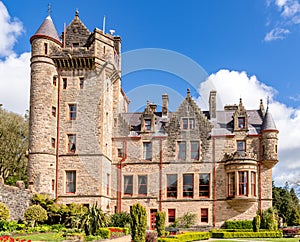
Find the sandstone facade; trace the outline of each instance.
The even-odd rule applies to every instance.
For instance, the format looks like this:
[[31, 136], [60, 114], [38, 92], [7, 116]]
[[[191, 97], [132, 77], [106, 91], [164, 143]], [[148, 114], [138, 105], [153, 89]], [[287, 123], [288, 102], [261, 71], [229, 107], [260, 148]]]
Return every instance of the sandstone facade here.
[[163, 93], [161, 111], [152, 103], [147, 103], [144, 112], [128, 113], [128, 100], [121, 87], [121, 42], [120, 37], [104, 33], [97, 28], [91, 33], [81, 21], [77, 12], [74, 19], [59, 38], [49, 15], [31, 39], [32, 50], [31, 67], [29, 178], [29, 184], [36, 192], [47, 193], [56, 198], [62, 203], [69, 203], [73, 202], [87, 204], [97, 203], [105, 211], [111, 213], [129, 210], [132, 204], [139, 202], [147, 208], [149, 229], [155, 226], [154, 215], [156, 211], [161, 210], [167, 212], [167, 224], [172, 223], [174, 219], [188, 212], [197, 213], [197, 226], [220, 226], [227, 219], [252, 219], [258, 210], [266, 209], [272, 205], [272, 167], [278, 162], [277, 145], [277, 130], [269, 110], [265, 110], [261, 102], [257, 110], [246, 110], [241, 99], [239, 105], [227, 106], [222, 110], [216, 110], [216, 91], [211, 92], [208, 111], [202, 111], [193, 99], [188, 89], [186, 97], [175, 112], [168, 112], [168, 95]]

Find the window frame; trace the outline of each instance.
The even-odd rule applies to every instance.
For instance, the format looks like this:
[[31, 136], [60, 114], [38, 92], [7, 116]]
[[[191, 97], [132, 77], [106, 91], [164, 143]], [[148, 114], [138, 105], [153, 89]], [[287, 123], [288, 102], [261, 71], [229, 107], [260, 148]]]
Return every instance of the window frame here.
[[256, 172], [252, 171], [251, 172], [251, 192], [252, 196], [257, 196], [256, 187]]
[[68, 106], [68, 116], [70, 121], [76, 120], [77, 118], [77, 104], [75, 103], [69, 103]]
[[241, 156], [245, 156], [246, 148], [246, 141], [244, 140], [237, 140], [236, 143], [237, 149], [237, 153]]
[[106, 195], [109, 196], [110, 194], [110, 175], [108, 172], [106, 178], [107, 178], [106, 189]]
[[144, 130], [147, 131], [151, 131], [151, 126], [152, 122], [151, 119], [144, 119]]
[[182, 126], [181, 126], [183, 130], [193, 130], [195, 127], [195, 120], [192, 116], [192, 118], [187, 117], [183, 117], [182, 120]]
[[[199, 176], [199, 197], [203, 197], [208, 198], [210, 197], [210, 173], [200, 173]], [[208, 176], [208, 184], [201, 184], [201, 176]], [[200, 193], [204, 193], [208, 195], [204, 195]]]
[[62, 78], [63, 84], [63, 88], [64, 90], [67, 89], [68, 84], [67, 79], [68, 78]]
[[[72, 153], [72, 154], [76, 153], [77, 147], [76, 138], [76, 134], [67, 134], [67, 143], [68, 141], [67, 147], [68, 153]], [[75, 147], [74, 148], [70, 146], [72, 145], [73, 143]], [[72, 143], [72, 139], [73, 137], [73, 141]]]
[[[166, 186], [167, 184], [166, 190], [167, 194], [167, 198], [177, 198], [178, 196], [178, 175], [176, 174], [167, 174], [167, 179]], [[173, 194], [175, 195], [172, 195]]]
[[79, 88], [82, 90], [84, 87], [84, 81], [85, 83], [84, 77], [80, 77], [79, 80]]
[[143, 142], [143, 159], [148, 161], [152, 161], [152, 142], [148, 141], [144, 141], [146, 142]]
[[[148, 192], [148, 179], [147, 175], [138, 175], [138, 195], [141, 196], [147, 196]], [[145, 183], [141, 183], [141, 179], [143, 178], [145, 179]], [[143, 192], [140, 191], [141, 188], [141, 190], [145, 189], [145, 191]]]
[[202, 223], [208, 223], [209, 218], [208, 214], [209, 216], [209, 213], [208, 208], [201, 208], [200, 213], [201, 213], [201, 217], [200, 219]]
[[[194, 194], [194, 174], [188, 173], [184, 174], [183, 173], [182, 179], [183, 177], [182, 186], [182, 196], [185, 198], [193, 198]], [[185, 177], [192, 177], [192, 182], [190, 183], [186, 183], [185, 181]], [[192, 189], [190, 192], [189, 187], [193, 188]]]
[[186, 160], [186, 153], [187, 149], [185, 148], [187, 148], [186, 145], [186, 141], [177, 141], [177, 159], [180, 160]]
[[77, 193], [76, 192], [76, 170], [67, 170], [65, 171], [66, 181], [66, 193], [73, 194]]
[[228, 193], [228, 197], [234, 197], [235, 195], [235, 172], [231, 172], [227, 173], [227, 177]]
[[[199, 141], [191, 141], [190, 144], [190, 149], [191, 147], [190, 151], [191, 159], [193, 160], [197, 160], [195, 161], [199, 160], [200, 156], [200, 145]], [[197, 144], [197, 149], [193, 149], [193, 144]], [[196, 154], [196, 158], [195, 156]]]
[[51, 111], [52, 117], [56, 118], [57, 111], [55, 110], [57, 110], [55, 106], [52, 106], [52, 110]]
[[241, 129], [245, 129], [246, 124], [246, 120], [245, 117], [238, 117], [238, 128]]
[[174, 223], [176, 219], [176, 209], [168, 209], [168, 223]]
[[248, 188], [248, 171], [239, 171], [238, 174], [239, 188], [238, 193], [239, 191], [239, 196], [248, 196], [249, 193]]
[[[124, 179], [123, 194], [125, 196], [133, 196], [133, 175], [124, 175], [123, 178]], [[126, 179], [128, 179], [129, 177], [129, 181], [126, 185]], [[129, 192], [126, 191], [129, 190]]]

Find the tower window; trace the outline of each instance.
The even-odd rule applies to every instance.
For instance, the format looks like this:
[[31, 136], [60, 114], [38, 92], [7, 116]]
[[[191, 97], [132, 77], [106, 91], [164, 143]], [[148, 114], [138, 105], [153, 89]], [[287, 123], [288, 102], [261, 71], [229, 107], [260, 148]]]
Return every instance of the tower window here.
[[52, 116], [55, 117], [56, 117], [56, 107], [52, 106]]
[[245, 154], [246, 149], [245, 146], [245, 141], [237, 141], [237, 151], [240, 156], [244, 156]]
[[143, 154], [144, 152], [143, 157], [145, 160], [152, 160], [152, 143], [150, 142], [145, 142], [144, 141], [143, 146], [144, 149]]
[[241, 171], [237, 174], [239, 174], [239, 194], [240, 196], [244, 196], [248, 195], [248, 172], [246, 171]]
[[48, 43], [44, 43], [44, 54], [47, 55], [48, 53]]
[[107, 191], [106, 192], [108, 196], [110, 192], [110, 175], [111, 174], [107, 173], [107, 190], [106, 188]]
[[229, 173], [228, 174], [228, 197], [234, 197], [235, 195], [235, 173], [233, 172]]
[[84, 78], [82, 77], [79, 79], [80, 83], [79, 82], [80, 89], [83, 89], [84, 87]]
[[76, 120], [77, 112], [77, 105], [75, 104], [69, 104], [69, 120]]
[[76, 191], [76, 171], [66, 171], [66, 193], [75, 193]]
[[256, 173], [255, 172], [251, 172], [251, 192], [253, 196], [256, 196]]
[[63, 78], [63, 89], [66, 89], [67, 87], [67, 78]]
[[74, 48], [78, 48], [79, 47], [79, 43], [72, 43], [72, 47]]
[[124, 153], [123, 148], [119, 148], [117, 149], [118, 155], [118, 157], [123, 158], [124, 157]]
[[240, 129], [244, 129], [245, 127], [245, 117], [238, 117], [238, 128]]
[[53, 86], [56, 86], [57, 84], [57, 76], [53, 76]]
[[56, 142], [55, 138], [51, 138], [51, 147], [54, 148], [56, 147]]
[[68, 137], [68, 152], [71, 153], [75, 153], [76, 151], [76, 135], [74, 134], [69, 134]]

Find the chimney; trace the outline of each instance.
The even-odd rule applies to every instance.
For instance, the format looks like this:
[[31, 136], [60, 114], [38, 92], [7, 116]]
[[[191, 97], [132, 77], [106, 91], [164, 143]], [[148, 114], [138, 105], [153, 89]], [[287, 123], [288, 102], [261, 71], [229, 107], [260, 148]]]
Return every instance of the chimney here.
[[210, 92], [209, 101], [209, 107], [210, 119], [215, 119], [216, 117], [216, 92], [217, 91], [213, 90]]
[[168, 116], [168, 100], [169, 102], [168, 96], [167, 94], [163, 94], [162, 97], [162, 116]]

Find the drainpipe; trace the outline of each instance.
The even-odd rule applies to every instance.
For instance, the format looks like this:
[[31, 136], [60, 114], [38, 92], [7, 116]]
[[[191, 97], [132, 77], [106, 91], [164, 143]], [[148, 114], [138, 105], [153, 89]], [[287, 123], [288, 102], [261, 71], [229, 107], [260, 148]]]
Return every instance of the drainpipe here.
[[262, 179], [261, 181], [262, 177], [262, 173], [261, 175], [262, 169], [262, 161], [263, 157], [262, 150], [262, 136], [260, 136], [259, 139], [259, 165], [258, 163], [259, 167], [259, 189], [260, 187], [259, 192], [259, 205], [260, 217], [262, 217]]
[[216, 139], [217, 138], [213, 137], [213, 167], [214, 165], [213, 170], [213, 174], [214, 172], [213, 178], [214, 176], [213, 183], [214, 190], [213, 199], [213, 226], [215, 229], [216, 225], [216, 198], [217, 200], [216, 194], [217, 196], [216, 191], [216, 156], [215, 151], [216, 153]]
[[123, 144], [124, 150], [123, 158], [120, 160], [118, 166], [117, 164], [118, 172], [118, 182], [117, 199], [117, 212], [120, 213], [121, 213], [122, 209], [122, 170], [123, 164], [122, 164], [127, 158], [127, 140], [124, 140]]
[[57, 124], [56, 147], [56, 164], [55, 187], [55, 194], [56, 202], [58, 199], [58, 184], [59, 158], [59, 154], [60, 136], [60, 110], [61, 86], [60, 77], [61, 79], [61, 70], [59, 67], [58, 72], [57, 85], [58, 85], [57, 104]]
[[160, 139], [160, 157], [159, 172], [159, 211], [162, 211], [162, 162], [163, 158], [162, 149], [162, 139]]

